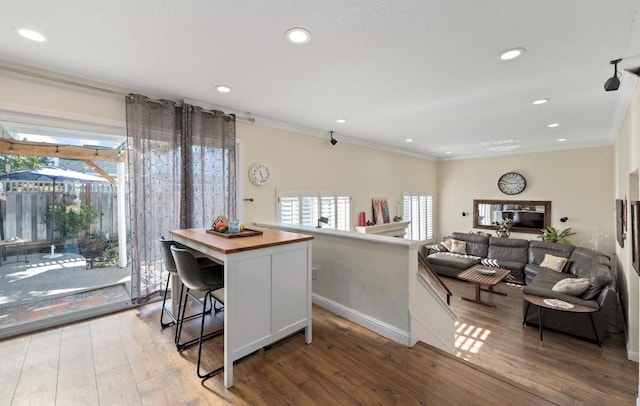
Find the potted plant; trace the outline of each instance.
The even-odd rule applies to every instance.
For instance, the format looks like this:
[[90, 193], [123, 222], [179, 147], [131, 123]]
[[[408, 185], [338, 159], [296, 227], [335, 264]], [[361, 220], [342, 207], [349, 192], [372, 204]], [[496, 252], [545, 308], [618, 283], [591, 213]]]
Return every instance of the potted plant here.
[[48, 224], [54, 221], [53, 227], [58, 233], [60, 240], [64, 242], [66, 250], [70, 248], [77, 252], [77, 243], [75, 242], [80, 232], [88, 230], [97, 216], [96, 210], [93, 206], [82, 203], [74, 204], [63, 201], [56, 205], [50, 206], [44, 218], [43, 223]]
[[551, 226], [541, 230], [542, 234], [537, 237], [540, 238], [544, 241], [570, 245], [571, 243], [567, 238], [577, 233], [573, 232], [571, 228], [569, 228], [559, 231]]

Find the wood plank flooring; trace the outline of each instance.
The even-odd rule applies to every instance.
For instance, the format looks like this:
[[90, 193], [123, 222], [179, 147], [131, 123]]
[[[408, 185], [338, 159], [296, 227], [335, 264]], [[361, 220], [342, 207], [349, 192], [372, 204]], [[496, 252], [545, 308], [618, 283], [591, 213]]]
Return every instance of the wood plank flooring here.
[[[195, 373], [196, 347], [178, 354], [173, 344], [173, 328], [161, 329], [158, 322], [160, 306], [156, 304], [0, 342], [0, 405], [142, 405], [293, 404], [332, 404], [516, 405], [634, 404], [638, 365], [625, 359], [623, 336], [614, 334], [606, 339], [601, 350], [594, 344], [554, 332], [545, 332], [545, 346], [539, 347], [537, 329], [521, 326], [520, 288], [501, 284], [496, 288], [509, 291], [509, 297], [495, 296], [496, 309], [460, 300], [460, 295], [473, 295], [473, 284], [446, 279], [453, 292], [452, 307], [459, 316], [458, 358], [421, 344], [408, 348], [390, 341], [314, 305], [314, 343], [306, 346], [303, 335], [296, 335], [268, 350], [263, 350], [237, 363], [234, 369], [235, 386], [226, 390], [221, 374], [201, 383]], [[203, 355], [207, 367], [214, 368], [222, 363], [222, 336], [207, 342]], [[223, 319], [219, 312], [209, 323], [212, 328]], [[188, 333], [196, 333], [196, 321]]]

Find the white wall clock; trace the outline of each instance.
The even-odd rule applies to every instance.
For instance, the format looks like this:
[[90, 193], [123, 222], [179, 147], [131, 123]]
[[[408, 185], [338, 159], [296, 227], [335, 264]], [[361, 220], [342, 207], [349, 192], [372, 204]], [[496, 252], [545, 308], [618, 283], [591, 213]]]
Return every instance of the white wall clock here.
[[267, 165], [263, 163], [255, 163], [250, 166], [248, 175], [251, 182], [255, 185], [260, 186], [265, 185], [269, 181], [270, 177], [270, 171]]
[[504, 193], [508, 195], [515, 195], [521, 193], [525, 189], [526, 185], [526, 181], [524, 177], [520, 174], [515, 172], [509, 172], [504, 174], [499, 178], [498, 183], [499, 190]]

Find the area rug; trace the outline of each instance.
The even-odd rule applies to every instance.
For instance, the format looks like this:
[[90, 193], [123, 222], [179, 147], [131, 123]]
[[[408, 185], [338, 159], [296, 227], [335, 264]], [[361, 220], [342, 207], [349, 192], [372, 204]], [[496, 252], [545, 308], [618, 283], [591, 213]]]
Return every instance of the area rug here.
[[130, 298], [130, 294], [125, 288], [124, 284], [117, 284], [115, 285], [86, 291], [54, 298], [41, 300], [33, 302], [0, 308], [0, 327], [5, 327], [59, 316], [88, 309], [116, 303], [127, 302]]

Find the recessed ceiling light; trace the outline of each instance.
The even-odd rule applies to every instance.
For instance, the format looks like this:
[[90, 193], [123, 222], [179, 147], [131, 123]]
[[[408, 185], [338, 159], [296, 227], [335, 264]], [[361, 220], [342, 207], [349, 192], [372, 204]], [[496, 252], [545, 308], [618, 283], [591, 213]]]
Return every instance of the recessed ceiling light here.
[[532, 102], [532, 104], [537, 105], [545, 104], [546, 103], [550, 101], [550, 99], [546, 98], [542, 98], [544, 99], [538, 99]]
[[444, 153], [446, 154], [452, 154], [452, 151], [448, 151], [446, 152]]
[[501, 61], [502, 60], [510, 60], [518, 57], [522, 55], [522, 54], [527, 51], [523, 48], [515, 48], [503, 52], [500, 56]]
[[345, 119], [338, 119], [337, 118], [336, 123], [343, 124], [347, 122], [347, 120]]
[[27, 39], [38, 42], [44, 42], [47, 38], [42, 34], [36, 31], [24, 28], [18, 28], [17, 30], [18, 34]]
[[408, 143], [414, 142], [413, 141], [413, 139], [409, 138], [404, 141]]
[[557, 123], [552, 123], [547, 126], [550, 128], [554, 128], [559, 126], [559, 124]]
[[564, 142], [568, 140], [567, 138], [560, 138], [556, 140], [559, 142]]
[[290, 28], [286, 33], [286, 38], [291, 42], [297, 44], [302, 44], [306, 43], [310, 41], [311, 35], [309, 31], [303, 28]]
[[217, 86], [216, 85], [216, 90], [222, 93], [228, 93], [232, 90], [227, 86], [221, 85]]

